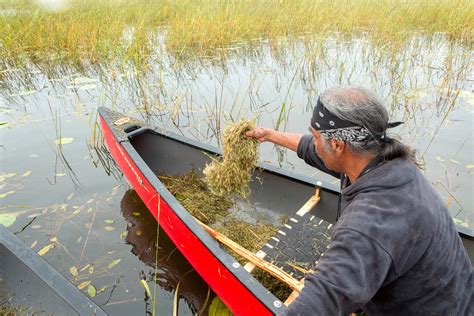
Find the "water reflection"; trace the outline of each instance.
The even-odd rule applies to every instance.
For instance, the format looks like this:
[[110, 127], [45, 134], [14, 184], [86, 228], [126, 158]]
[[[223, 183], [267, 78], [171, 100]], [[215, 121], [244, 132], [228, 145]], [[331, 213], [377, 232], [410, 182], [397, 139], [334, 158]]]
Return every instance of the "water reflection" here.
[[[197, 273], [179, 251], [166, 234], [157, 224], [157, 222], [140, 199], [135, 190], [131, 189], [125, 193], [121, 202], [121, 208], [122, 214], [128, 223], [127, 230], [126, 242], [132, 246], [132, 253], [148, 266], [153, 268], [158, 267], [155, 269], [157, 284], [163, 289], [174, 294], [179, 283], [179, 290], [178, 294], [180, 299], [179, 311], [180, 315], [186, 312], [194, 314], [207, 314], [208, 303], [212, 300], [213, 294], [206, 283]], [[153, 281], [153, 271], [144, 276], [149, 281]], [[146, 310], [151, 311], [153, 302], [153, 298], [151, 298]], [[185, 301], [186, 305], [182, 305], [181, 301]], [[157, 301], [163, 300], [158, 296]], [[156, 246], [158, 240], [158, 250]]]

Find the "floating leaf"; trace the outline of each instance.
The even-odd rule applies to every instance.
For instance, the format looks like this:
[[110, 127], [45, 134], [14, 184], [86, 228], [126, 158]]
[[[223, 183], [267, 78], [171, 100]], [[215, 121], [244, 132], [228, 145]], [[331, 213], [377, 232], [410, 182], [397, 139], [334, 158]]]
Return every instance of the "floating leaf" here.
[[113, 261], [108, 265], [108, 269], [111, 269], [119, 263], [120, 263], [122, 259], [117, 259]]
[[105, 292], [105, 291], [107, 288], [107, 286], [102, 287], [99, 291], [98, 289], [97, 294], [104, 292]]
[[92, 274], [94, 271], [94, 267], [92, 266], [90, 266], [88, 270], [89, 274]]
[[77, 209], [71, 214], [76, 215], [78, 214], [82, 211], [79, 209]]
[[7, 178], [13, 177], [17, 175], [17, 173], [10, 173], [2, 175]]
[[137, 217], [141, 215], [141, 213], [139, 212], [133, 212], [132, 214]]
[[9, 122], [0, 122], [0, 128], [4, 128], [8, 126], [9, 126]]
[[90, 199], [85, 203], [89, 204], [92, 203], [94, 199]]
[[459, 162], [453, 159], [449, 159], [449, 161], [455, 164], [459, 164]]
[[74, 139], [73, 138], [69, 138], [65, 137], [66, 138], [60, 138], [55, 141], [55, 144], [59, 145], [63, 145], [68, 144], [72, 142], [73, 142]]
[[69, 270], [72, 276], [77, 277], [78, 273], [78, 271], [77, 267], [73, 266], [69, 268]]
[[63, 177], [67, 175], [64, 173], [56, 173], [55, 176], [59, 177]]
[[113, 224], [114, 222], [114, 220], [107, 219], [106, 221], [105, 219], [105, 223], [109, 224]]
[[143, 235], [142, 234], [142, 231], [139, 229], [136, 230], [136, 235], [139, 236]]
[[440, 156], [436, 156], [436, 160], [440, 162], [445, 162], [445, 160]]
[[9, 227], [13, 225], [16, 220], [16, 215], [12, 214], [0, 214], [0, 225], [2, 225], [6, 227]]
[[466, 167], [466, 169], [473, 169], [474, 167], [474, 165], [472, 164], [467, 164]]
[[58, 240], [56, 236], [54, 236], [49, 240], [52, 242], [58, 242]]
[[71, 195], [70, 193], [66, 199], [67, 201], [71, 199], [73, 197], [74, 193], [71, 193]]
[[90, 297], [95, 297], [97, 293], [97, 291], [95, 287], [93, 285], [89, 285], [87, 289], [87, 292]]
[[120, 235], [120, 236], [121, 239], [125, 239], [128, 234], [128, 232], [127, 231], [123, 231]]
[[110, 231], [114, 230], [114, 227], [109, 226], [105, 226], [104, 228], [106, 231]]
[[227, 307], [220, 299], [220, 298], [216, 296], [213, 300], [209, 307], [208, 314], [208, 316], [232, 316], [231, 312]]
[[34, 248], [36, 246], [37, 242], [36, 240], [35, 240], [30, 247], [30, 248]]
[[140, 285], [145, 288], [145, 290], [149, 298], [150, 297], [151, 299], [151, 292], [147, 282], [146, 281], [146, 280], [141, 279], [140, 281]]
[[28, 177], [31, 173], [31, 171], [29, 170], [25, 172], [22, 176], [23, 177]]
[[3, 198], [4, 198], [9, 195], [15, 193], [15, 191], [8, 191], [8, 192], [0, 194], [0, 199]]
[[41, 225], [37, 224], [33, 225], [30, 227], [33, 229], [37, 229], [41, 228]]
[[78, 289], [82, 290], [83, 289], [87, 287], [91, 282], [90, 280], [88, 281], [82, 282], [82, 283], [78, 285]]
[[50, 244], [46, 246], [45, 246], [40, 250], [38, 251], [38, 255], [41, 256], [45, 255], [46, 253], [55, 247], [55, 245], [54, 244]]
[[35, 213], [28, 215], [27, 218], [34, 218], [39, 216], [43, 213]]

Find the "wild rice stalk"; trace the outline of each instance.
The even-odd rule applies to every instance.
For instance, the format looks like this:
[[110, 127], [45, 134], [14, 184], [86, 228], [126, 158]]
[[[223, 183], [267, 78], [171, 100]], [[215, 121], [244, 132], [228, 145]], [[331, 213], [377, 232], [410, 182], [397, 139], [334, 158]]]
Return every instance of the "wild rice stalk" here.
[[225, 130], [222, 137], [223, 149], [223, 159], [213, 159], [212, 163], [207, 165], [203, 171], [204, 175], [204, 180], [212, 192], [218, 195], [238, 194], [243, 197], [247, 197], [250, 193], [249, 186], [250, 179], [258, 158], [258, 143], [255, 139], [247, 138], [243, 133], [253, 128], [254, 124], [251, 120], [245, 120], [229, 125]]

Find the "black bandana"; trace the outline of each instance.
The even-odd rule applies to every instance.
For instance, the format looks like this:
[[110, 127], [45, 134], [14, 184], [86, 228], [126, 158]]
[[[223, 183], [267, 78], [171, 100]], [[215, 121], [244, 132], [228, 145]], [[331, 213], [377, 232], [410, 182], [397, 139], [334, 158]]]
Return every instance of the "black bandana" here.
[[[325, 137], [349, 142], [367, 142], [372, 138], [378, 141], [384, 142], [387, 139], [386, 132], [378, 133], [371, 132], [364, 127], [356, 125], [352, 122], [341, 119], [329, 112], [318, 97], [317, 104], [313, 111], [313, 115], [311, 119], [311, 126]], [[395, 127], [404, 123], [402, 122], [389, 122], [387, 128]]]

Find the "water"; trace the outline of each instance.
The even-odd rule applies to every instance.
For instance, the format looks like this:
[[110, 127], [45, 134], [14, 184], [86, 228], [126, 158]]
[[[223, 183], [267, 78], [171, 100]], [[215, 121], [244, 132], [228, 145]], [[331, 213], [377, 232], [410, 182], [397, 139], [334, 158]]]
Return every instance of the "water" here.
[[[390, 110], [392, 120], [404, 120], [405, 124], [392, 130], [418, 150], [426, 167], [426, 175], [435, 186], [459, 224], [472, 227], [474, 218], [472, 189], [474, 168], [473, 137], [474, 96], [473, 89], [472, 51], [446, 42], [442, 34], [430, 40], [417, 36], [397, 55], [373, 46], [363, 38], [346, 41], [336, 38], [307, 40], [307, 45], [282, 40], [278, 51], [263, 41], [259, 47], [249, 50], [242, 46], [221, 51], [228, 58], [200, 58], [183, 64], [158, 47], [147, 72], [139, 71], [131, 65], [86, 65], [81, 71], [67, 66], [40, 67], [31, 64], [21, 68], [10, 67], [0, 69], [0, 195], [0, 213], [16, 214], [17, 219], [9, 229], [38, 252], [47, 245], [54, 245], [43, 257], [77, 286], [90, 282], [99, 293], [92, 299], [107, 312], [116, 315], [144, 314], [152, 311], [153, 299], [147, 299], [139, 280], [145, 277], [153, 293], [153, 272], [158, 273], [156, 308], [158, 314], [172, 314], [176, 286], [180, 281], [179, 314], [193, 314], [204, 310], [214, 295], [170, 242], [163, 232], [159, 233], [158, 268], [155, 272], [157, 226], [135, 194], [103, 150], [94, 147], [100, 140], [96, 119], [98, 106], [106, 106], [147, 121], [152, 126], [180, 133], [207, 143], [218, 145], [217, 137], [229, 121], [245, 117], [256, 118], [260, 126], [273, 127], [291, 132], [307, 133], [312, 107], [319, 93], [328, 87], [341, 84], [351, 84], [365, 86], [380, 95]], [[305, 165], [295, 154], [266, 143], [260, 149], [261, 159], [284, 168], [333, 182], [337, 180]], [[54, 143], [63, 137], [62, 147]], [[70, 267], [79, 269], [74, 277]]]

